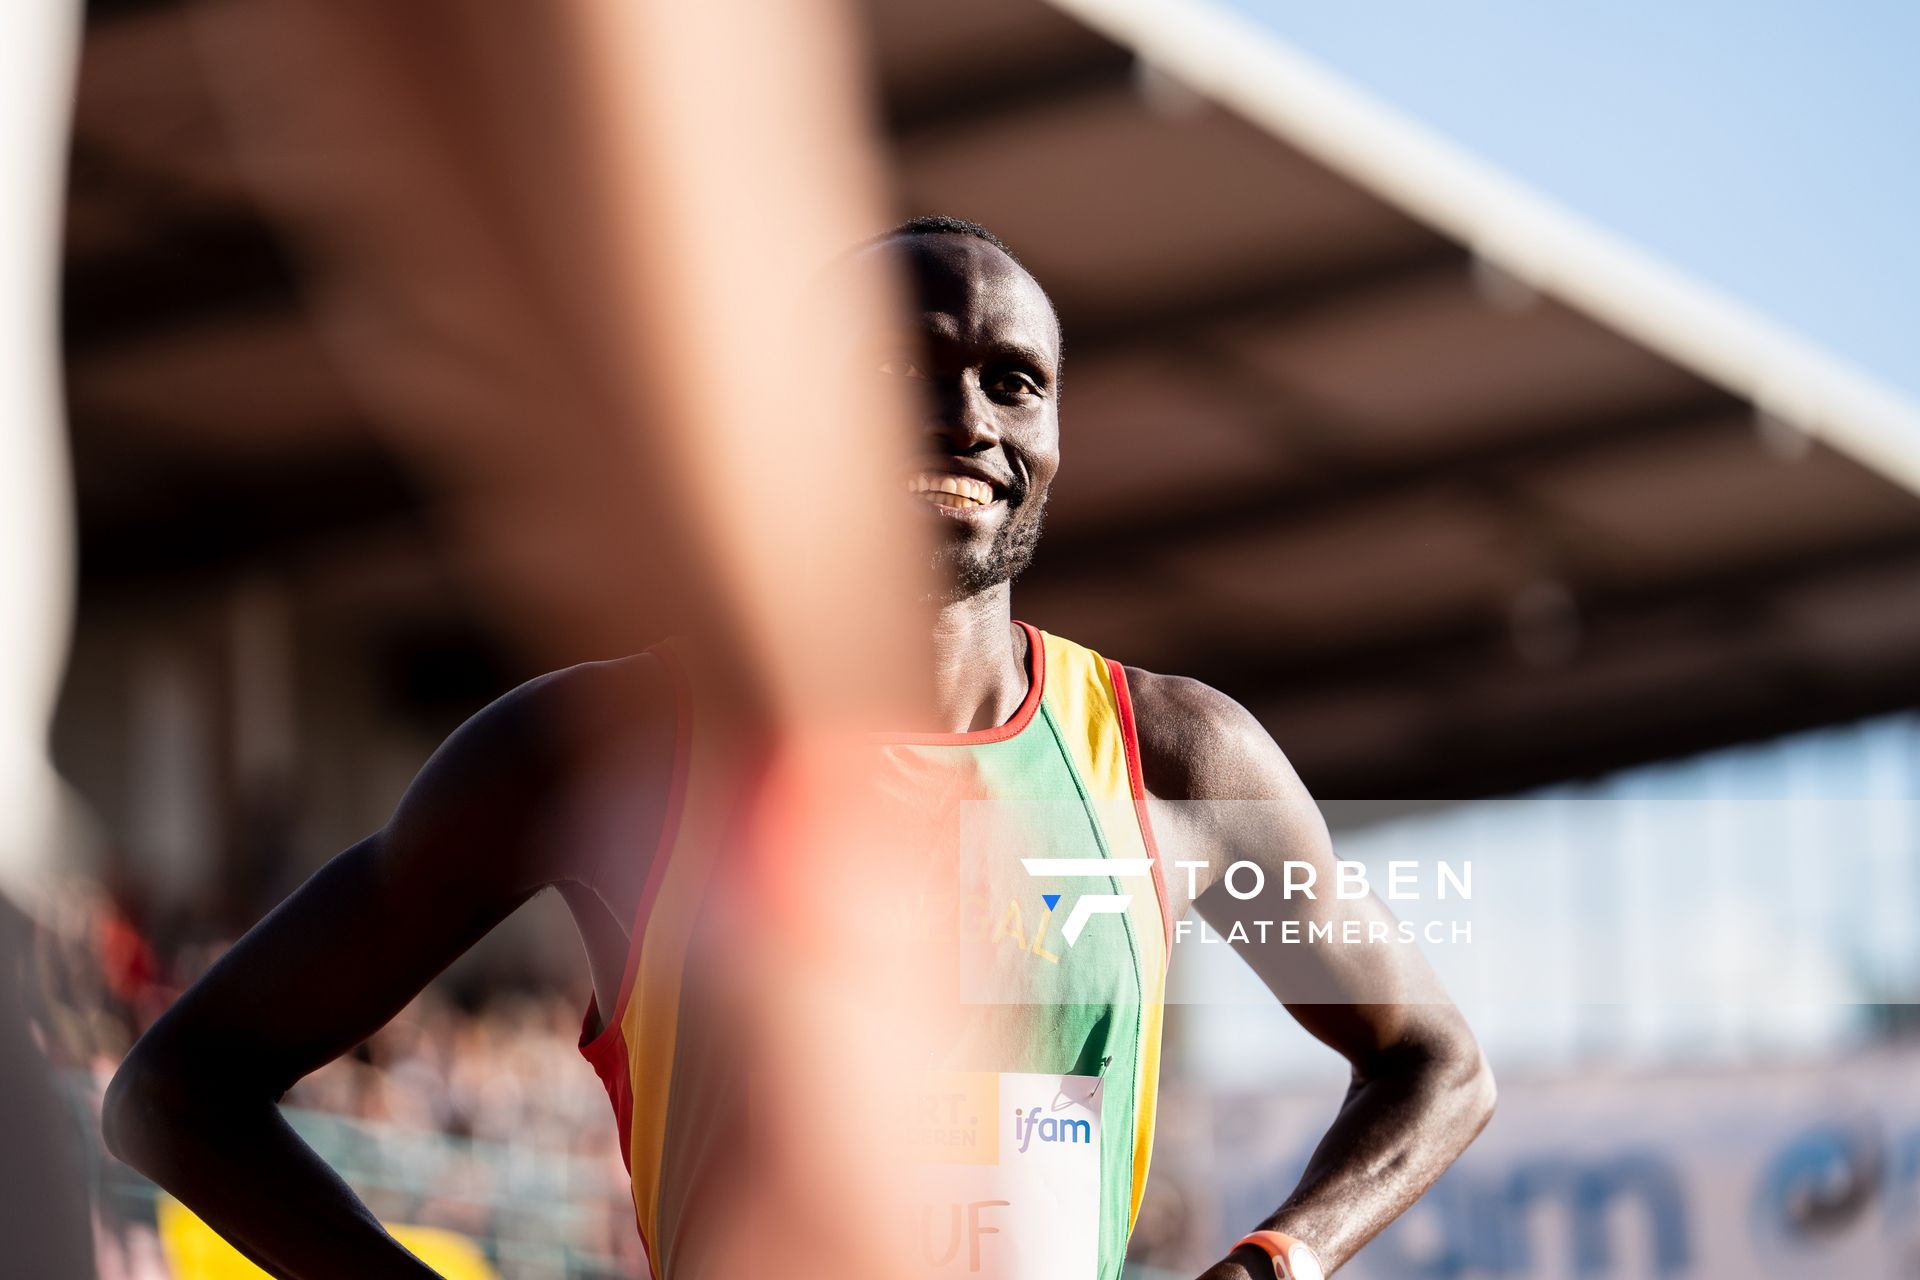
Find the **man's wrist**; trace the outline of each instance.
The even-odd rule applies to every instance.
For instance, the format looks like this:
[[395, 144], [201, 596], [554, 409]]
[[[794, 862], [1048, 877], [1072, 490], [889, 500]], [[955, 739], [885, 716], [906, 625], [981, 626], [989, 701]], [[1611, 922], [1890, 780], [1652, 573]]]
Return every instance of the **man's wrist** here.
[[1255, 1245], [1241, 1243], [1227, 1255], [1226, 1261], [1243, 1269], [1249, 1280], [1273, 1280], [1276, 1273], [1271, 1256]]
[[1271, 1227], [1251, 1232], [1237, 1243], [1231, 1258], [1246, 1258], [1241, 1264], [1258, 1280], [1325, 1280], [1325, 1271], [1314, 1251], [1304, 1240]]

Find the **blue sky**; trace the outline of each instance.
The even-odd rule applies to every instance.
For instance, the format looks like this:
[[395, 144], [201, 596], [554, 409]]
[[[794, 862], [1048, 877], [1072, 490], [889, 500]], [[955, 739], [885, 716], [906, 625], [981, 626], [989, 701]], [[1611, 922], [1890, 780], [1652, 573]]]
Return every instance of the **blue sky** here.
[[1920, 402], [1920, 3], [1913, 0], [1797, 0], [1218, 0], [1269, 27], [1298, 49], [1541, 191]]

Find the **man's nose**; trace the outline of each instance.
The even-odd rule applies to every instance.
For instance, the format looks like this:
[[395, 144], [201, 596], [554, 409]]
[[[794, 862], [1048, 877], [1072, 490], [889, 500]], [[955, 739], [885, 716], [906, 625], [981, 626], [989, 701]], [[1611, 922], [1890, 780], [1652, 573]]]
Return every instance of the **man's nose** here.
[[990, 400], [971, 378], [942, 388], [938, 396], [930, 426], [931, 433], [952, 452], [965, 454], [979, 451], [997, 443], [999, 438]]

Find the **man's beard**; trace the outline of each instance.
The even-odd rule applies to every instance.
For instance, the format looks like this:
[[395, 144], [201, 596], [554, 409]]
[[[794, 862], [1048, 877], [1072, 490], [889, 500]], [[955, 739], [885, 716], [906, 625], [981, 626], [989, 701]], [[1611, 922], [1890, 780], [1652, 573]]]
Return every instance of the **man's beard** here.
[[1018, 578], [1029, 567], [1037, 551], [1043, 526], [1047, 496], [1044, 492], [1015, 507], [984, 550], [976, 554], [961, 546], [943, 546], [935, 551], [931, 568], [938, 585], [933, 595], [946, 602], [960, 600]]

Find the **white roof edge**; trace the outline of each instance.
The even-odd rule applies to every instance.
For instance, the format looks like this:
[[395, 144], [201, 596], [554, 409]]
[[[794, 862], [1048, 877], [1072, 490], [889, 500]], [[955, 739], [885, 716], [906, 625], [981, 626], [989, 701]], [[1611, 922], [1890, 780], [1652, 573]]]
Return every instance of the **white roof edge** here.
[[1272, 32], [1207, 0], [1048, 0], [1056, 7], [1137, 52], [1144, 62], [1271, 131], [1321, 162], [1465, 244], [1497, 268], [1619, 330], [1710, 381], [1751, 400], [1759, 411], [1831, 444], [1911, 490], [1920, 492], [1920, 407], [1885, 385], [1524, 185], [1290, 47]]

